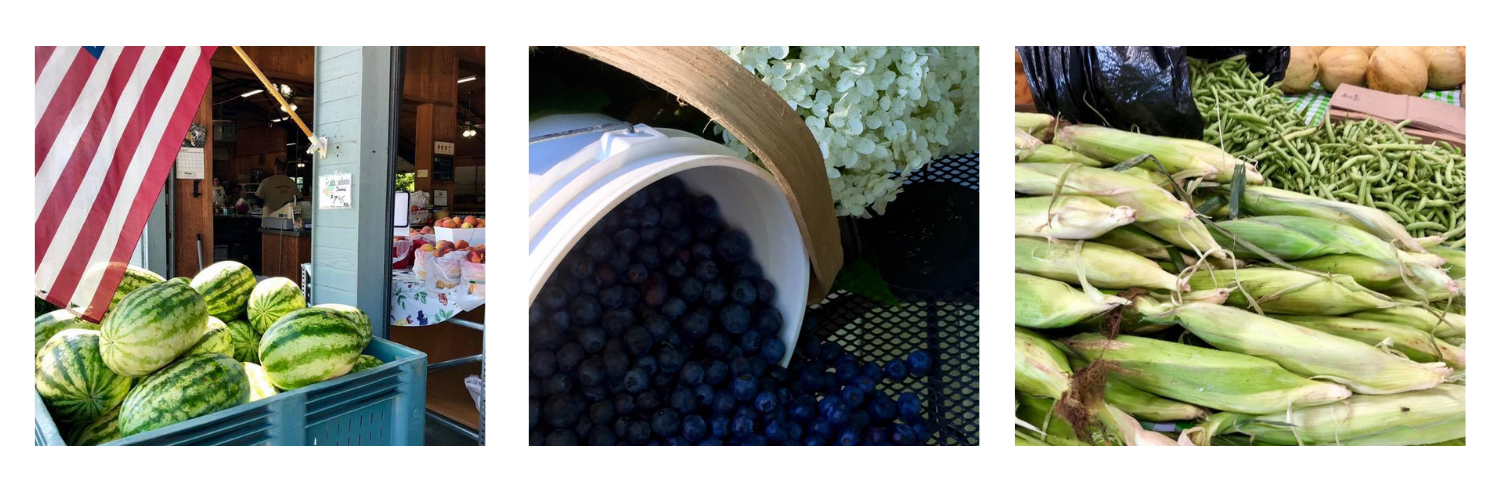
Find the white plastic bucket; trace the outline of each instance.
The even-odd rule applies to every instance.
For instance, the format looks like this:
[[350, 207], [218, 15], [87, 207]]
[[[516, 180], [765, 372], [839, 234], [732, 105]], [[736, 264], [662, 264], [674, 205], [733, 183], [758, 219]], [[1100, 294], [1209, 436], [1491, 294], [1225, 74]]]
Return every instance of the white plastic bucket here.
[[[674, 175], [683, 181], [689, 191], [714, 197], [727, 225], [747, 232], [752, 244], [751, 258], [761, 264], [764, 276], [778, 288], [774, 305], [784, 317], [779, 337], [788, 350], [780, 365], [788, 365], [800, 329], [808, 291], [809, 263], [788, 198], [769, 172], [734, 155], [727, 147], [684, 132], [638, 125], [634, 129], [586, 134], [529, 145], [529, 302], [533, 302], [555, 268], [597, 221], [632, 194], [663, 178]], [[593, 114], [551, 116], [530, 122], [530, 137], [620, 122], [609, 117]]]

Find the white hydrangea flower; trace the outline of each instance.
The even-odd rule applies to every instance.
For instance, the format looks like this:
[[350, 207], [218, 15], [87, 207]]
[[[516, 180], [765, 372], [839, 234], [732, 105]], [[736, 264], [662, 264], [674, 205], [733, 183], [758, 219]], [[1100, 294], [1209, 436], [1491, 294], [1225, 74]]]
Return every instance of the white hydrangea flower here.
[[[938, 156], [974, 152], [979, 144], [979, 59], [977, 47], [848, 47], [725, 46], [715, 47], [764, 81], [798, 113], [820, 146], [838, 215], [865, 217], [884, 213], [886, 207], [900, 192], [904, 179]], [[750, 157], [748, 148], [718, 126], [727, 146], [742, 156]]]

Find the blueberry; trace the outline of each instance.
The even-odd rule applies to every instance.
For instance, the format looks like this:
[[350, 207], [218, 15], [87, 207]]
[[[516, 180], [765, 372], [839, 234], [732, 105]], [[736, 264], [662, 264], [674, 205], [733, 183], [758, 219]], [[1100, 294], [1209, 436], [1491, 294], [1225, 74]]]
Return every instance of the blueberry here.
[[600, 303], [598, 299], [592, 296], [586, 295], [581, 295], [572, 301], [569, 307], [570, 322], [580, 324], [585, 326], [592, 325], [597, 322], [600, 317], [601, 309]]
[[633, 229], [623, 229], [615, 233], [613, 237], [615, 247], [618, 251], [615, 253], [628, 253], [633, 250], [640, 243], [640, 236], [638, 232]]
[[705, 370], [701, 363], [694, 361], [690, 361], [683, 364], [680, 373], [680, 382], [686, 385], [693, 386], [701, 384], [704, 378]]
[[542, 381], [542, 393], [545, 395], [558, 395], [565, 394], [571, 391], [574, 385], [572, 378], [566, 374], [556, 374], [547, 378]]
[[643, 443], [649, 440], [652, 434], [651, 424], [644, 420], [637, 419], [631, 422], [627, 433], [630, 441], [637, 443]]
[[617, 437], [611, 428], [603, 425], [597, 425], [592, 428], [587, 437], [589, 445], [594, 446], [614, 446], [617, 442]]
[[600, 286], [593, 277], [581, 280], [578, 284], [579, 292], [578, 296], [595, 296], [599, 290]]
[[670, 240], [673, 245], [680, 248], [687, 248], [693, 242], [694, 234], [693, 228], [687, 225], [668, 226], [665, 237]]
[[593, 260], [586, 257], [574, 256], [564, 262], [570, 274], [576, 279], [587, 278], [592, 275], [593, 265]]
[[739, 229], [724, 231], [718, 238], [715, 243], [717, 254], [720, 258], [732, 263], [740, 263], [748, 258], [750, 250], [750, 241], [748, 235]]
[[640, 226], [649, 227], [657, 226], [661, 221], [661, 211], [657, 208], [653, 206], [649, 206], [639, 210], [638, 215], [640, 219]]
[[698, 301], [702, 294], [704, 286], [702, 282], [695, 278], [684, 278], [678, 285], [678, 291], [677, 295], [686, 303], [694, 303]]
[[851, 385], [855, 387], [865, 394], [868, 395], [874, 392], [876, 381], [868, 376], [862, 376], [855, 378]]
[[850, 420], [854, 414], [851, 411], [851, 409], [847, 403], [839, 402], [833, 406], [833, 407], [825, 416], [831, 425], [838, 427], [848, 425]]
[[727, 390], [718, 390], [715, 394], [711, 404], [713, 412], [721, 414], [728, 414], [732, 412], [737, 405], [734, 396]]
[[912, 376], [920, 378], [928, 375], [932, 366], [932, 360], [930, 356], [926, 351], [918, 350], [910, 353], [906, 359], [909, 370]]
[[859, 388], [855, 386], [845, 386], [841, 392], [841, 398], [850, 405], [855, 408], [859, 408], [864, 405], [865, 393]]
[[628, 251], [620, 250], [612, 254], [609, 259], [608, 264], [616, 273], [615, 276], [618, 281], [619, 274], [624, 272], [627, 269], [631, 262], [630, 256]]
[[605, 369], [602, 359], [598, 357], [591, 357], [586, 359], [579, 365], [578, 374], [579, 382], [585, 386], [589, 386], [602, 383], [606, 375]]
[[682, 337], [690, 342], [696, 342], [706, 336], [710, 329], [712, 315], [712, 311], [706, 308], [700, 307], [686, 314], [681, 318], [678, 326], [681, 332]]
[[630, 367], [630, 358], [624, 353], [615, 353], [605, 352], [603, 359], [604, 370], [607, 376], [611, 379], [618, 379], [623, 377]]
[[825, 420], [816, 420], [808, 427], [808, 437], [827, 439], [833, 436], [833, 426]]
[[571, 298], [577, 295], [579, 291], [577, 283], [574, 277], [566, 269], [568, 263], [566, 259], [561, 265], [560, 270], [554, 273], [549, 284], [560, 288], [566, 296], [566, 298]]
[[628, 209], [633, 210], [641, 208], [647, 205], [650, 199], [650, 195], [644, 187], [642, 190], [636, 192], [626, 199], [622, 204]]
[[544, 306], [550, 310], [557, 310], [562, 308], [567, 302], [567, 294], [559, 287], [549, 285], [541, 294], [541, 300]]
[[820, 415], [825, 418], [830, 417], [833, 411], [840, 407], [843, 401], [841, 397], [837, 396], [823, 396], [818, 402], [817, 408]]
[[643, 369], [637, 367], [629, 370], [625, 375], [623, 379], [624, 388], [627, 392], [634, 393], [638, 393], [645, 390], [650, 385], [651, 375], [647, 374]]
[[673, 260], [667, 263], [664, 273], [671, 279], [676, 280], [683, 278], [688, 273], [688, 264], [679, 259], [677, 260]]
[[717, 203], [712, 197], [704, 195], [705, 196], [696, 196], [692, 198], [692, 208], [693, 214], [702, 219], [711, 220], [719, 218], [719, 211]]
[[681, 426], [681, 416], [678, 411], [670, 408], [663, 408], [651, 416], [651, 424], [652, 432], [658, 436], [665, 437], [672, 436], [680, 432]]
[[657, 313], [649, 311], [644, 311], [641, 320], [641, 325], [647, 332], [649, 337], [653, 343], [660, 343], [666, 341], [672, 333], [670, 323], [667, 318]]
[[763, 334], [768, 335], [775, 335], [779, 334], [783, 325], [782, 317], [779, 311], [775, 307], [767, 306], [758, 311], [755, 316], [754, 328]]
[[740, 348], [747, 354], [758, 354], [761, 346], [761, 334], [754, 331], [744, 333], [740, 338], [739, 343]]
[[801, 425], [794, 422], [785, 422], [785, 442], [789, 445], [801, 440], [804, 433]]
[[559, 394], [548, 397], [543, 407], [543, 414], [548, 424], [556, 428], [571, 427], [577, 422], [579, 413], [577, 404], [568, 396], [564, 394]]
[[590, 354], [594, 353], [602, 349], [607, 339], [606, 333], [603, 329], [596, 327], [585, 327], [577, 331], [577, 342], [584, 354]]
[[580, 345], [571, 342], [562, 346], [555, 354], [556, 367], [559, 372], [570, 373], [574, 371], [582, 360], [584, 353]]
[[775, 393], [768, 391], [761, 391], [755, 398], [755, 408], [762, 413], [770, 413], [776, 409], [778, 403]]
[[633, 252], [634, 260], [648, 269], [654, 269], [660, 266], [662, 261], [660, 250], [655, 245], [642, 243]]
[[537, 396], [542, 394], [542, 384], [539, 378], [533, 377], [529, 377], [529, 396]]
[[899, 396], [896, 402], [897, 410], [900, 418], [909, 423], [919, 422], [922, 418], [921, 411], [921, 400], [917, 395], [911, 392], [903, 392]]
[[742, 357], [732, 358], [729, 363], [730, 375], [735, 376], [749, 374], [751, 370], [749, 359]]
[[683, 215], [684, 211], [680, 203], [672, 202], [663, 204], [660, 210], [660, 224], [667, 227], [674, 227], [680, 225], [683, 220]]
[[635, 395], [635, 404], [638, 412], [648, 412], [653, 411], [661, 406], [661, 397], [657, 390], [653, 389], [648, 389]]
[[623, 288], [616, 286], [609, 286], [600, 290], [597, 299], [602, 307], [607, 310], [617, 308], [623, 305]]
[[656, 361], [660, 369], [660, 372], [664, 374], [678, 374], [684, 363], [685, 357], [681, 350], [671, 347], [664, 347], [658, 350], [656, 357]]
[[667, 300], [669, 296], [667, 283], [664, 281], [651, 281], [646, 284], [643, 296], [643, 302], [648, 306], [654, 308], [661, 307]]
[[903, 360], [897, 359], [887, 363], [885, 367], [885, 371], [887, 378], [894, 382], [899, 382], [905, 380], [908, 376], [908, 372], [906, 364]]
[[705, 367], [702, 384], [713, 386], [718, 386], [723, 383], [729, 376], [729, 367], [726, 362], [719, 360], [714, 360]]
[[623, 332], [626, 328], [634, 324], [635, 318], [634, 313], [626, 306], [614, 308], [604, 313], [601, 324], [605, 332], [611, 336], [616, 336]]
[[577, 423], [573, 428], [574, 432], [582, 436], [587, 436], [588, 434], [593, 428], [595, 424], [586, 416], [581, 416]]
[[927, 442], [934, 434], [934, 430], [931, 423], [924, 421], [915, 424], [912, 427], [914, 435], [914, 444], [922, 444]]
[[533, 375], [540, 378], [549, 378], [556, 370], [556, 359], [553, 352], [545, 350], [540, 350], [533, 353], [530, 358], [530, 370]]
[[653, 184], [659, 188], [664, 199], [677, 199], [681, 197], [685, 190], [685, 186], [681, 179], [674, 176], [667, 176]]
[[821, 446], [826, 444], [822, 438], [814, 437], [808, 437], [803, 440], [803, 446]]
[[728, 333], [735, 334], [739, 334], [743, 333], [749, 329], [751, 322], [751, 317], [749, 309], [743, 305], [735, 304], [728, 304], [721, 308], [718, 314], [719, 322]]
[[753, 285], [758, 280], [763, 277], [763, 272], [761, 267], [756, 261], [746, 259], [735, 266], [734, 273], [735, 278], [749, 281]]
[[684, 414], [690, 413], [694, 411], [697, 405], [696, 395], [691, 388], [683, 387], [678, 387], [671, 392], [668, 396], [668, 406]]
[[822, 390], [824, 386], [824, 371], [814, 367], [807, 367], [800, 370], [798, 376], [799, 384], [803, 391], [809, 392]]
[[767, 363], [764, 359], [758, 356], [749, 358], [750, 374], [758, 378], [764, 376], [769, 367]]
[[863, 365], [860, 375], [871, 379], [877, 383], [885, 377], [885, 373], [883, 368], [878, 363], [870, 362]]
[[803, 423], [813, 419], [817, 416], [817, 401], [811, 396], [801, 396], [793, 400], [788, 411], [788, 415], [794, 422]]
[[587, 242], [585, 250], [591, 259], [597, 262], [601, 262], [605, 261], [614, 249], [613, 243], [607, 237], [597, 236], [592, 238]]
[[730, 427], [731, 434], [736, 438], [740, 439], [744, 439], [755, 433], [755, 422], [753, 416], [741, 416], [737, 415], [732, 419]]
[[831, 342], [824, 342], [820, 344], [818, 355], [820, 360], [824, 362], [834, 362], [842, 352], [841, 348], [838, 344]]
[[868, 410], [872, 418], [878, 422], [887, 422], [895, 418], [897, 414], [897, 405], [889, 396], [882, 392], [875, 392], [869, 401], [869, 406]]
[[786, 440], [786, 423], [778, 420], [773, 420], [765, 423], [762, 433], [770, 442], [781, 443]]
[[757, 382], [753, 376], [749, 375], [740, 375], [735, 378], [731, 385], [731, 391], [735, 398], [740, 401], [749, 401], [756, 396]]
[[630, 354], [634, 356], [642, 356], [649, 353], [653, 344], [652, 336], [644, 327], [638, 326], [631, 326], [624, 334], [622, 338]]
[[724, 444], [721, 439], [713, 438], [708, 438], [698, 443], [698, 446], [723, 446]]
[[892, 444], [905, 446], [909, 446], [915, 444], [916, 440], [915, 430], [910, 426], [905, 424], [897, 424], [891, 427], [888, 437]]
[[865, 444], [871, 446], [877, 446], [887, 444], [889, 443], [886, 430], [880, 427], [874, 426], [870, 426], [865, 429]]
[[536, 426], [540, 419], [542, 414], [541, 409], [541, 403], [537, 398], [533, 397], [529, 399], [529, 417], [530, 429], [535, 429]]
[[529, 446], [542, 446], [546, 445], [546, 434], [541, 431], [535, 430], [531, 430], [530, 435]]
[[710, 434], [713, 438], [726, 438], [731, 434], [730, 427], [731, 421], [729, 417], [720, 414], [713, 416], [709, 422]]
[[548, 321], [552, 329], [560, 331], [566, 331], [569, 327], [570, 321], [569, 314], [563, 310], [560, 310], [553, 312]]
[[785, 344], [779, 339], [772, 338], [765, 341], [762, 346], [760, 352], [760, 357], [770, 363], [779, 363], [785, 355]]
[[695, 242], [690, 248], [690, 253], [695, 260], [711, 260], [714, 255], [712, 245], [706, 242], [700, 242]]
[[624, 306], [627, 308], [636, 308], [640, 303], [642, 295], [638, 287], [626, 286], [624, 289]]
[[719, 332], [712, 332], [704, 340], [701, 348], [708, 357], [715, 358], [722, 357], [728, 350], [730, 346], [730, 340], [728, 336]]
[[693, 271], [694, 277], [702, 282], [707, 283], [718, 280], [719, 271], [716, 263], [713, 260], [703, 259], [698, 261], [694, 264]]
[[558, 429], [547, 436], [546, 441], [546, 446], [578, 446], [578, 440], [576, 434], [570, 430]]
[[633, 394], [617, 394], [613, 399], [612, 403], [614, 412], [623, 418], [631, 414], [636, 410], [635, 397]]
[[693, 393], [696, 405], [695, 408], [709, 408], [711, 405], [716, 393], [713, 387], [706, 384], [698, 384], [692, 388]]
[[755, 302], [757, 298], [756, 288], [753, 282], [747, 279], [740, 279], [732, 284], [729, 290], [730, 300], [741, 305], [749, 305]]
[[756, 282], [756, 286], [758, 298], [759, 301], [765, 303], [773, 303], [776, 297], [776, 286], [768, 280], [764, 279], [758, 279]]
[[702, 417], [697, 415], [690, 415], [682, 419], [682, 426], [681, 435], [687, 440], [695, 443], [700, 441], [706, 437], [708, 433], [708, 426]]
[[625, 272], [626, 280], [627, 281], [632, 284], [640, 285], [645, 283], [649, 277], [650, 273], [648, 268], [644, 264], [638, 263], [634, 263], [629, 266]]
[[535, 327], [545, 322], [547, 315], [545, 305], [533, 304], [529, 308], [529, 326]]
[[842, 446], [854, 446], [858, 444], [859, 438], [858, 434], [854, 431], [850, 429], [843, 429], [836, 439], [836, 444]]

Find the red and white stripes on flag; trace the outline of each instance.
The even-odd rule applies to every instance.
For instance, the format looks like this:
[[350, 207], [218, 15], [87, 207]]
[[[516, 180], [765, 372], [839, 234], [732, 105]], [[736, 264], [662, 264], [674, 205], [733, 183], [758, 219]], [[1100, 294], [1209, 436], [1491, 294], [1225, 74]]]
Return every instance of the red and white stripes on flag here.
[[209, 60], [216, 47], [109, 47], [36, 47], [35, 100], [35, 288], [37, 295], [56, 306], [73, 307], [93, 322], [101, 319], [121, 278], [199, 105], [210, 75]]

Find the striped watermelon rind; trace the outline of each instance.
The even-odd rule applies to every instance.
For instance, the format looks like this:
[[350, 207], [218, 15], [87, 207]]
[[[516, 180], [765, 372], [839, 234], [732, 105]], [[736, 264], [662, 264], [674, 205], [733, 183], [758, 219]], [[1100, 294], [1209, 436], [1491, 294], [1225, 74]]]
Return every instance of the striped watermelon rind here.
[[261, 366], [254, 363], [242, 363], [250, 389], [250, 401], [255, 401], [278, 394], [278, 391]]
[[58, 309], [35, 318], [34, 322], [35, 336], [35, 356], [40, 357], [42, 347], [46, 344], [48, 340], [56, 334], [66, 329], [75, 329], [98, 330], [100, 326], [77, 317], [70, 310]]
[[70, 427], [64, 437], [67, 444], [73, 446], [95, 446], [104, 444], [121, 438], [118, 423], [119, 408], [116, 407], [98, 418], [86, 424], [81, 424]]
[[242, 365], [229, 356], [218, 354], [199, 354], [185, 357], [143, 379], [129, 393], [120, 407], [119, 426], [121, 435], [126, 437], [171, 425], [234, 407], [249, 402], [250, 386]]
[[360, 336], [353, 323], [346, 317], [332, 309], [312, 307], [293, 311], [274, 323], [263, 335], [259, 349], [260, 363], [274, 384], [282, 390], [289, 390], [345, 375], [350, 371], [361, 353]]
[[280, 277], [266, 279], [257, 284], [252, 291], [247, 306], [248, 319], [257, 331], [264, 333], [273, 324], [283, 316], [295, 310], [306, 308], [305, 300], [299, 287], [289, 279]]
[[106, 316], [101, 327], [101, 350], [105, 363], [117, 373], [129, 377], [142, 377], [164, 367], [196, 344], [206, 330], [209, 316], [201, 296], [189, 286], [168, 281], [149, 285], [132, 293], [123, 300], [115, 311]]
[[103, 277], [109, 267], [124, 266], [123, 273], [105, 312], [113, 312], [122, 300], [131, 293], [148, 285], [165, 281], [164, 277], [149, 270], [141, 267], [125, 264], [121, 262], [105, 262], [92, 265], [81, 277], [83, 287], [89, 287], [102, 283]]
[[373, 330], [369, 316], [358, 308], [348, 305], [336, 303], [326, 303], [315, 306], [319, 308], [328, 308], [337, 311], [354, 322], [356, 329], [361, 334], [361, 348], [367, 347], [373, 336]]
[[71, 329], [57, 333], [44, 346], [35, 370], [35, 388], [56, 419], [72, 424], [80, 424], [93, 421], [121, 404], [131, 387], [130, 378], [119, 375], [106, 366], [100, 351], [100, 332], [93, 330]]
[[253, 272], [243, 264], [235, 261], [222, 261], [214, 264], [202, 270], [191, 280], [190, 285], [202, 295], [210, 314], [225, 321], [230, 321], [244, 314], [251, 293], [257, 285]]
[[233, 357], [238, 361], [246, 363], [259, 363], [259, 348], [261, 333], [255, 330], [253, 326], [246, 320], [236, 320], [228, 323], [231, 342], [234, 348]]
[[215, 353], [233, 356], [235, 351], [230, 330], [224, 322], [216, 317], [209, 315], [205, 333], [194, 346], [183, 354], [187, 355], [209, 353]]
[[358, 357], [351, 370], [350, 373], [357, 372], [378, 367], [384, 364], [384, 362], [378, 358], [370, 355], [363, 355], [363, 354]]

